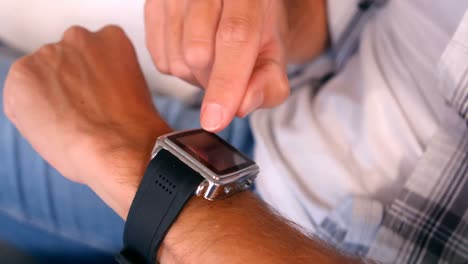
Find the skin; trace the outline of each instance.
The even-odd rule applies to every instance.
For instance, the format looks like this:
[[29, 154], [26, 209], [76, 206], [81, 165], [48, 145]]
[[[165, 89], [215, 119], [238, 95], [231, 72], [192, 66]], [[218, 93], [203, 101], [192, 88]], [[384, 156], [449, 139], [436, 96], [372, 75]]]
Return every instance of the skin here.
[[[42, 156], [64, 176], [73, 181], [87, 185], [125, 220], [132, 201], [150, 156], [152, 146], [158, 136], [171, 131], [152, 105], [149, 92], [138, 64], [133, 47], [122, 30], [110, 25], [95, 33], [76, 27], [69, 29], [59, 43], [47, 45], [36, 52], [17, 61], [10, 70], [4, 89], [4, 111], [22, 134]], [[304, 234], [273, 211], [263, 202], [250, 192], [244, 192], [233, 197], [215, 202], [210, 202], [198, 197], [192, 198], [168, 233], [158, 254], [160, 261], [164, 263], [217, 263], [352, 263], [359, 261], [323, 245], [317, 240]]]
[[201, 114], [201, 124], [204, 129], [215, 132], [224, 129], [235, 116], [243, 117], [258, 108], [278, 106], [287, 98], [290, 90], [286, 74], [286, 66], [288, 62], [298, 63], [309, 60], [323, 51], [327, 43], [326, 9], [324, 0], [146, 0], [145, 17], [147, 45], [157, 69], [161, 72], [176, 76], [206, 89]]

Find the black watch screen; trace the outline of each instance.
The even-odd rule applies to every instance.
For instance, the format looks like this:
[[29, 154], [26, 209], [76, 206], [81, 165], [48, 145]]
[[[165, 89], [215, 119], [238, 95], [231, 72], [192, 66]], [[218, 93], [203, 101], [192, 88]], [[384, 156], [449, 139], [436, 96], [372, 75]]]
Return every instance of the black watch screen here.
[[219, 175], [228, 174], [250, 166], [255, 163], [246, 156], [227, 143], [215, 134], [201, 130], [196, 130], [178, 134], [167, 137], [174, 143], [216, 174]]

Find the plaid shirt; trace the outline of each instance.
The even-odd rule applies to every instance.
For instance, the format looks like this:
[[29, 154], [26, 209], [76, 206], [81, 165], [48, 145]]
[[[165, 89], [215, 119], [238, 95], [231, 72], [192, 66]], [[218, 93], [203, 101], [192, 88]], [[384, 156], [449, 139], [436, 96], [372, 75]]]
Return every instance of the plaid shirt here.
[[[453, 111], [444, 117], [444, 123], [430, 141], [412, 173], [399, 194], [390, 204], [384, 205], [378, 201], [365, 198], [356, 197], [344, 203], [319, 225], [318, 235], [325, 240], [330, 241], [347, 252], [385, 263], [468, 263], [468, 52], [468, 11], [442, 57], [440, 67], [440, 91]], [[334, 73], [339, 71], [346, 60], [353, 52], [357, 46], [360, 31], [367, 20], [386, 1], [376, 1], [369, 0], [360, 2], [360, 8], [335, 46], [333, 54], [335, 61]], [[305, 69], [292, 73], [291, 84], [304, 82]], [[342, 5], [350, 5], [343, 1]]]

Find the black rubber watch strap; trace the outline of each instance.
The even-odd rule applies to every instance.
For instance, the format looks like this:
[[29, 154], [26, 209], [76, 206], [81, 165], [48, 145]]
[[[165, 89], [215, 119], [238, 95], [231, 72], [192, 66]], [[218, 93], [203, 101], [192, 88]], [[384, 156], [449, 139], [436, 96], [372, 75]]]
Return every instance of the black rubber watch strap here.
[[154, 263], [156, 259], [156, 254], [159, 247], [169, 229], [174, 222], [186, 203], [193, 195], [197, 187], [204, 179], [201, 175], [192, 169], [169, 152], [169, 151], [162, 149], [150, 162], [131, 206], [127, 220], [124, 233], [124, 248], [116, 260], [122, 264], [133, 263]]

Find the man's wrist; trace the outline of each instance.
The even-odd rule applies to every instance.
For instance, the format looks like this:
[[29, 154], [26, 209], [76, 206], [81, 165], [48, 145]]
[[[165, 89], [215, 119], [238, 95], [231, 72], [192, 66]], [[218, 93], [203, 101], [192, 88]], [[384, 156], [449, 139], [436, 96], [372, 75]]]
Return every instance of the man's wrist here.
[[94, 168], [96, 168], [93, 173], [94, 177], [87, 177], [90, 179], [86, 184], [119, 215], [122, 219], [126, 220], [131, 205], [135, 195], [151, 157], [151, 153], [157, 138], [162, 135], [173, 132], [165, 123], [159, 122], [149, 125], [147, 130], [141, 132], [139, 138], [129, 139], [115, 147], [112, 147], [108, 153], [99, 154], [107, 157], [104, 159], [100, 159]]
[[[210, 253], [203, 247], [194, 247], [195, 244], [199, 245], [209, 243], [211, 239], [220, 239], [212, 234], [211, 230], [208, 234], [205, 230], [210, 229], [216, 233], [215, 229], [219, 229], [219, 235], [225, 235], [226, 233], [221, 226], [214, 225], [222, 214], [231, 215], [225, 211], [234, 211], [238, 208], [247, 206], [248, 202], [254, 195], [247, 191], [228, 198], [215, 202], [211, 202], [203, 198], [194, 195], [186, 205], [177, 219], [169, 230], [167, 235], [164, 240], [157, 255], [160, 261], [166, 263], [180, 262], [182, 256], [187, 259], [198, 258]], [[134, 177], [125, 177], [126, 180], [117, 180], [105, 182], [99, 181], [94, 181], [88, 185], [97, 194], [118, 214], [125, 220], [127, 217], [147, 165], [150, 159], [150, 151], [144, 156], [148, 157], [141, 169], [134, 171]], [[184, 239], [188, 234], [192, 234], [194, 238], [189, 241]], [[157, 137], [170, 132], [166, 131], [163, 133], [158, 133]], [[192, 243], [195, 239], [200, 243]], [[208, 254], [205, 258], [209, 258]]]

